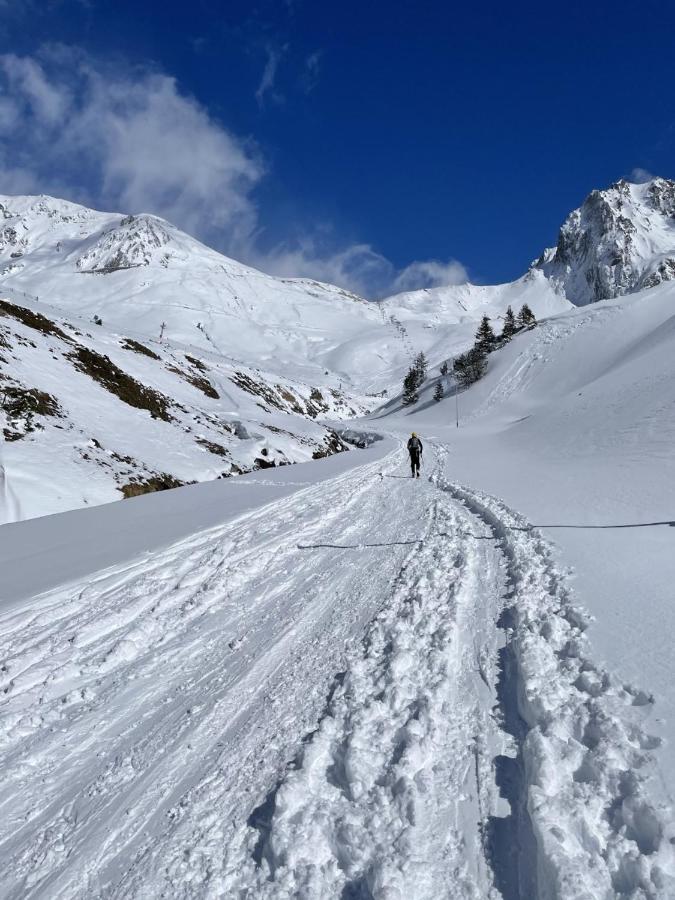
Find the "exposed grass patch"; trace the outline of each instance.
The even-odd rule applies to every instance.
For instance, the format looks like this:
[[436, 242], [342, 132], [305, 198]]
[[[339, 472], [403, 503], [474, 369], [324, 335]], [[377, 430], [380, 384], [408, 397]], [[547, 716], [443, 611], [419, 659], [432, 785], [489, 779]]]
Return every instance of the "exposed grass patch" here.
[[185, 371], [175, 366], [167, 366], [168, 371], [176, 374], [188, 383], [200, 391], [206, 396], [212, 399], [219, 399], [219, 395], [211, 383], [205, 378]]
[[61, 415], [60, 408], [55, 398], [51, 395], [35, 388], [25, 389], [20, 387], [10, 386], [0, 391], [0, 404], [5, 412], [12, 417], [18, 417], [33, 414], [48, 416], [54, 416]]
[[43, 427], [35, 420], [35, 416], [63, 416], [57, 400], [52, 395], [34, 388], [23, 388], [19, 386], [9, 386], [0, 389], [0, 407], [6, 414], [11, 427], [3, 429], [4, 438], [8, 441], [14, 441], [22, 439], [26, 435]]
[[196, 438], [196, 443], [204, 447], [212, 453], [216, 455], [219, 455], [224, 457], [228, 455], [228, 451], [220, 445], [204, 438]]
[[198, 369], [203, 372], [208, 372], [209, 370], [207, 366], [200, 360], [191, 356], [186, 354], [185, 359], [194, 367]]
[[310, 399], [305, 401], [307, 412], [310, 417], [315, 418], [319, 415], [328, 411], [329, 410], [329, 406], [320, 390], [317, 388], [313, 388], [310, 394]]
[[276, 389], [284, 401], [289, 405], [293, 412], [302, 415], [304, 414], [304, 409], [300, 404], [297, 397], [288, 389], [283, 387], [282, 385], [277, 384]]
[[238, 371], [230, 379], [233, 383], [245, 391], [264, 400], [271, 406], [275, 408], [283, 411], [284, 407], [280, 400], [266, 383], [259, 382], [242, 372]]
[[169, 413], [170, 401], [162, 394], [142, 384], [115, 365], [109, 358], [78, 344], [68, 356], [74, 363], [76, 368], [90, 377], [125, 403], [136, 408], [147, 410], [153, 418], [159, 418], [168, 422], [173, 420]]
[[125, 338], [122, 344], [122, 348], [130, 350], [156, 360], [161, 359], [158, 355], [144, 345], [132, 339]]
[[0, 314], [14, 318], [23, 324], [44, 334], [58, 337], [72, 344], [72, 339], [61, 330], [56, 324], [46, 317], [41, 314], [25, 308], [12, 304], [5, 300], [0, 300]]
[[171, 489], [183, 486], [184, 483], [168, 474], [164, 473], [145, 479], [133, 480], [124, 485], [119, 488], [125, 499], [127, 499], [149, 493]]

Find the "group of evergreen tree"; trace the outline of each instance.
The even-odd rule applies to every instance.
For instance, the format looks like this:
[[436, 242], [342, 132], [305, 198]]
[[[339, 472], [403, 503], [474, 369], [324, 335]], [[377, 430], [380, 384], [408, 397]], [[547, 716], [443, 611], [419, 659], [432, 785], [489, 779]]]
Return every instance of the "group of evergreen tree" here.
[[425, 354], [421, 351], [415, 358], [411, 367], [405, 377], [403, 383], [403, 392], [402, 401], [404, 405], [414, 405], [419, 399], [419, 389], [426, 379], [427, 374], [428, 364]]
[[[496, 335], [488, 316], [484, 315], [476, 333], [474, 346], [467, 352], [456, 357], [453, 362], [453, 372], [459, 385], [466, 387], [477, 381], [485, 374], [487, 367], [487, 355], [505, 345], [520, 331], [534, 327], [538, 323], [528, 304], [523, 304], [516, 318], [510, 305], [504, 317], [504, 324], [500, 335]], [[420, 351], [415, 358], [403, 381], [402, 403], [406, 406], [414, 405], [419, 399], [419, 389], [426, 379], [428, 364], [424, 353]], [[443, 379], [439, 379], [434, 390], [433, 399], [438, 403], [444, 396], [444, 386]], [[444, 361], [440, 367], [440, 374], [445, 378], [449, 371], [448, 362]]]
[[507, 343], [520, 331], [534, 327], [537, 323], [534, 315], [528, 304], [523, 304], [516, 318], [510, 305], [507, 309], [501, 334], [497, 337], [488, 316], [484, 315], [476, 333], [474, 347], [454, 359], [453, 370], [459, 384], [466, 387], [477, 381], [484, 375], [487, 368], [487, 355], [497, 349], [501, 348]]

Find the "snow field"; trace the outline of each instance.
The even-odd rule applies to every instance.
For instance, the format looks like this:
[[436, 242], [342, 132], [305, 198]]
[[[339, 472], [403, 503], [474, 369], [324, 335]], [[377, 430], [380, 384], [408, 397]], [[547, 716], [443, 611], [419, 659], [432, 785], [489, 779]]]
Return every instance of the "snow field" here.
[[[517, 708], [525, 726], [521, 733], [520, 751], [527, 790], [527, 812], [536, 841], [536, 872], [531, 874], [538, 898], [669, 898], [675, 896], [675, 839], [670, 806], [653, 802], [653, 783], [659, 776], [651, 753], [661, 742], [644, 728], [644, 718], [654, 700], [639, 689], [625, 684], [593, 663], [585, 634], [587, 616], [571, 603], [564, 577], [540, 533], [500, 501], [475, 491], [449, 486], [450, 491], [490, 528], [504, 555], [513, 592], [509, 613]], [[521, 874], [528, 878], [526, 859], [521, 860]], [[516, 834], [522, 833], [522, 823], [514, 822]]]
[[594, 665], [584, 632], [587, 618], [572, 604], [565, 579], [542, 536], [500, 501], [448, 481], [446, 449], [427, 441], [427, 478], [409, 479], [402, 449], [129, 563], [109, 568], [7, 610], [0, 617], [3, 642], [0, 724], [3, 788], [0, 798], [0, 895], [9, 898], [157, 897], [320, 898], [552, 898], [566, 900], [624, 897], [666, 900], [673, 896], [673, 852], [668, 812], [645, 789], [656, 776], [652, 754], [658, 743], [645, 726], [652, 698]]
[[244, 843], [249, 856], [238, 859], [231, 878], [224, 883], [225, 895], [248, 897], [376, 897], [380, 898], [485, 897], [493, 894], [484, 838], [484, 824], [498, 803], [490, 771], [494, 745], [504, 746], [489, 710], [495, 699], [497, 622], [503, 588], [500, 562], [490, 543], [462, 539], [470, 522], [445, 494], [433, 491], [423, 541], [410, 554], [399, 573], [392, 596], [370, 626], [361, 645], [333, 685], [327, 707], [317, 729], [309, 734], [301, 757], [249, 821]]
[[[2, 896], [91, 896], [104, 891], [117, 896], [155, 895], [161, 890], [189, 895], [204, 893], [218, 872], [229, 830], [249, 816], [254, 798], [280, 770], [317, 717], [342, 654], [380, 605], [396, 563], [411, 548], [401, 544], [353, 561], [335, 560], [335, 550], [299, 551], [296, 542], [397, 540], [406, 524], [398, 514], [384, 530], [373, 512], [384, 505], [394, 510], [408, 481], [383, 481], [380, 461], [244, 517], [232, 524], [203, 533], [127, 567], [118, 567], [46, 595], [4, 616], [2, 741], [4, 772], [0, 845], [7, 863], [2, 876]], [[416, 528], [425, 506], [424, 485], [419, 489], [408, 528]]]

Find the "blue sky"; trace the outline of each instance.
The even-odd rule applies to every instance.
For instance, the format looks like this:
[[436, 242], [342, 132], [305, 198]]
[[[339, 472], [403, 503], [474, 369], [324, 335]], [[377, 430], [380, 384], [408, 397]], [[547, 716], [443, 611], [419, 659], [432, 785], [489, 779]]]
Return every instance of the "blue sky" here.
[[227, 2], [152, 0], [0, 0], [0, 193], [48, 192], [106, 208], [159, 213], [231, 255], [271, 271], [333, 280], [374, 296], [398, 289], [470, 279], [486, 283], [516, 278], [555, 236], [563, 217], [590, 192], [638, 169], [675, 178], [675, 93], [672, 89], [672, 60], [675, 55], [675, 6], [665, 0], [552, 4], [485, 2], [471, 4], [287, 0]]

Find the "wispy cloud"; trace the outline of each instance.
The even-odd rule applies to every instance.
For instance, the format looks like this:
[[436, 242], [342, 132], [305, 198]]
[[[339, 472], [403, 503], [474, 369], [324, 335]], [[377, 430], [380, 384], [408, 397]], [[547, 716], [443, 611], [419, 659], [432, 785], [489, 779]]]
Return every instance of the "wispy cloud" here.
[[277, 47], [269, 45], [267, 48], [267, 58], [263, 70], [260, 82], [254, 96], [259, 106], [262, 107], [268, 98], [278, 102], [282, 100], [281, 95], [275, 91], [275, 86], [280, 62], [288, 50], [288, 44], [284, 44]]
[[314, 234], [264, 250], [260, 248], [265, 219], [255, 199], [255, 189], [267, 172], [256, 146], [232, 133], [194, 98], [181, 91], [174, 78], [151, 69], [106, 63], [71, 48], [57, 46], [44, 49], [35, 58], [0, 54], [0, 190], [4, 193], [46, 193], [120, 212], [148, 212], [160, 215], [220, 250], [272, 274], [312, 278], [331, 282], [368, 297], [380, 297], [399, 291], [465, 281], [467, 272], [459, 262], [418, 261], [399, 269], [367, 243], [341, 241], [325, 223], [312, 223], [311, 230], [289, 222], [300, 235]]
[[416, 261], [399, 269], [367, 243], [354, 243], [332, 249], [321, 245], [311, 238], [297, 240], [292, 246], [282, 245], [261, 255], [254, 254], [253, 262], [270, 273], [284, 276], [309, 277], [328, 282], [347, 288], [362, 296], [378, 298], [405, 291], [464, 283], [468, 280], [468, 273], [464, 266], [454, 259], [446, 263], [435, 261]]
[[468, 273], [465, 267], [459, 261], [452, 259], [444, 263], [436, 260], [416, 261], [406, 266], [396, 277], [393, 284], [394, 289], [398, 292], [403, 292], [423, 288], [431, 288], [448, 285], [454, 285], [468, 282]]
[[304, 91], [308, 94], [315, 88], [318, 82], [320, 71], [322, 56], [322, 51], [319, 50], [312, 53], [305, 59], [304, 69], [301, 80]]
[[652, 180], [655, 177], [652, 173], [645, 169], [640, 167], [636, 167], [631, 172], [629, 176], [630, 181], [637, 184], [645, 183]]
[[180, 92], [174, 78], [146, 69], [122, 69], [94, 62], [89, 56], [58, 46], [42, 53], [39, 58], [20, 58], [11, 54], [0, 56], [0, 176], [6, 191], [19, 192], [32, 189], [44, 192], [63, 193], [72, 198], [133, 212], [152, 211], [209, 240], [218, 235], [220, 241], [234, 248], [245, 245], [256, 225], [257, 215], [249, 194], [265, 171], [253, 147], [224, 129], [195, 99]]

